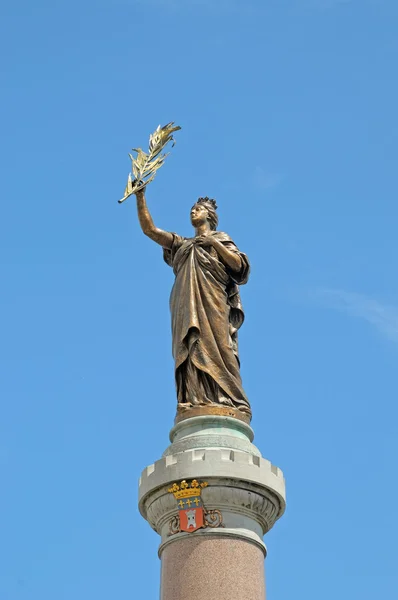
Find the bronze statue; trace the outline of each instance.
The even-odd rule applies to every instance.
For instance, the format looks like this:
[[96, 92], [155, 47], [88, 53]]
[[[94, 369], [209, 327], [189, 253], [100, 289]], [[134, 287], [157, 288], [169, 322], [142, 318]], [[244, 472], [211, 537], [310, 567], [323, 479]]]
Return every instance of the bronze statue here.
[[242, 386], [238, 354], [237, 333], [244, 319], [238, 286], [247, 283], [250, 269], [248, 258], [237, 247], [227, 234], [216, 230], [218, 222], [216, 201], [208, 198], [199, 198], [190, 211], [191, 222], [195, 229], [195, 237], [187, 238], [157, 228], [154, 224], [145, 199], [145, 188], [132, 192], [136, 194], [139, 222], [144, 233], [163, 248], [164, 259], [174, 270], [175, 280], [170, 299], [172, 323], [172, 342], [179, 413], [189, 412], [196, 407], [223, 407], [232, 409], [230, 414], [239, 414], [246, 420], [250, 420], [251, 413], [249, 403]]

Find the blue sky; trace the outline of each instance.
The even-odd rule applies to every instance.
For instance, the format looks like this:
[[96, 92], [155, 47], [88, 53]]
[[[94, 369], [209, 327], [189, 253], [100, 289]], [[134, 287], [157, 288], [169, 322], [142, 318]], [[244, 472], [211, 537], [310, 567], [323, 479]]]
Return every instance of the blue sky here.
[[243, 380], [253, 407], [257, 446], [286, 474], [288, 498], [286, 515], [265, 538], [270, 552], [266, 562], [268, 596], [274, 600], [298, 597], [310, 600], [396, 598], [398, 593], [397, 506], [398, 399], [397, 166], [398, 155], [397, 8], [396, 0], [130, 0], [67, 2], [14, 0], [0, 6], [2, 219], [0, 242], [1, 295], [0, 326], [0, 392], [2, 411], [0, 426], [0, 600], [63, 600], [157, 598], [159, 581], [158, 538], [137, 512], [137, 481], [142, 468], [159, 457], [166, 446], [175, 408], [168, 302], [173, 277], [158, 248], [139, 231], [133, 198], [118, 206], [130, 167], [127, 153], [134, 145], [146, 146], [149, 132], [172, 119], [182, 126], [175, 149], [146, 195], [156, 223], [166, 229], [189, 235], [189, 209], [198, 195], [217, 197], [221, 229], [227, 231], [252, 261], [251, 281], [241, 290], [247, 318], [239, 339]]

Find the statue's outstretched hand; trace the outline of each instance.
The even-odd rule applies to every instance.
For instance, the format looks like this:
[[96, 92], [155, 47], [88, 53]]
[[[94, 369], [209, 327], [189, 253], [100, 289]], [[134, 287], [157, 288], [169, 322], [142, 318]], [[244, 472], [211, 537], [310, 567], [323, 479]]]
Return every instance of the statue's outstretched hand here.
[[145, 187], [143, 188], [142, 188], [136, 192], [135, 193], [136, 197], [139, 198], [145, 197], [145, 195], [146, 187]]

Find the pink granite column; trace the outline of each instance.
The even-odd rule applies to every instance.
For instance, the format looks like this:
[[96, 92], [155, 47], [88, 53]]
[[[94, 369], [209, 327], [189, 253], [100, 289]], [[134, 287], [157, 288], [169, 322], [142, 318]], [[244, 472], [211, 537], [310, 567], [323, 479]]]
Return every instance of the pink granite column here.
[[185, 537], [165, 546], [161, 556], [162, 565], [161, 570], [161, 591], [160, 600], [265, 600], [264, 554], [261, 549], [254, 544], [237, 538], [214, 535], [190, 534], [190, 537]]

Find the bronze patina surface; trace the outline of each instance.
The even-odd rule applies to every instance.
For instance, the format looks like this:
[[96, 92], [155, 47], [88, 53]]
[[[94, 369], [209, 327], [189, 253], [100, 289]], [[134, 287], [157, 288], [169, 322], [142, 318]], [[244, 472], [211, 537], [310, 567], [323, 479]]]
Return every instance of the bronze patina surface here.
[[218, 222], [216, 201], [208, 198], [199, 198], [189, 213], [196, 234], [192, 237], [185, 237], [159, 229], [154, 224], [146, 202], [143, 188], [136, 193], [139, 222], [144, 233], [163, 248], [164, 260], [173, 268], [175, 280], [170, 299], [172, 330], [172, 347], [175, 364], [175, 377], [177, 392], [177, 420], [198, 414], [224, 414], [250, 423], [251, 409], [242, 385], [238, 352], [237, 336], [244, 319], [244, 315], [238, 287], [248, 281], [250, 266], [247, 256], [240, 251], [228, 234], [216, 230]]
[[187, 408], [189, 409], [177, 407], [177, 412], [174, 423], [176, 424], [187, 419], [198, 416], [220, 416], [236, 418], [248, 424], [251, 422], [251, 416], [249, 413], [245, 413], [237, 409], [230, 407], [208, 405], [206, 406], [198, 406]]

